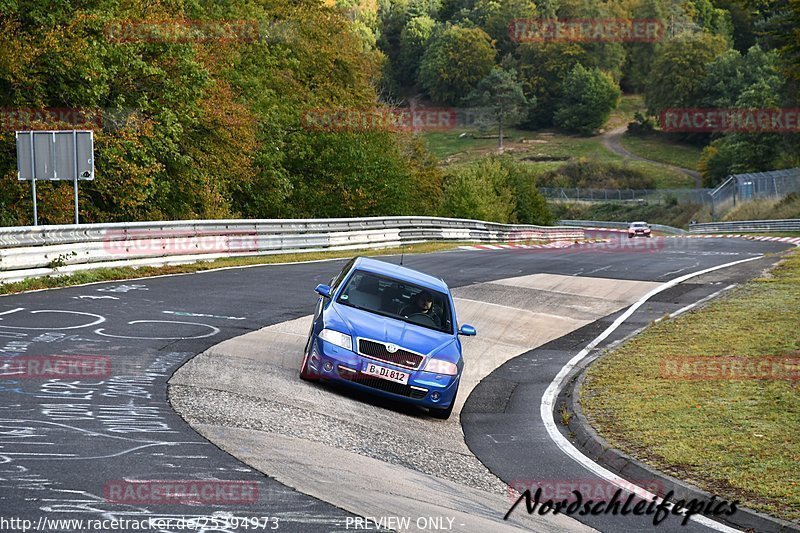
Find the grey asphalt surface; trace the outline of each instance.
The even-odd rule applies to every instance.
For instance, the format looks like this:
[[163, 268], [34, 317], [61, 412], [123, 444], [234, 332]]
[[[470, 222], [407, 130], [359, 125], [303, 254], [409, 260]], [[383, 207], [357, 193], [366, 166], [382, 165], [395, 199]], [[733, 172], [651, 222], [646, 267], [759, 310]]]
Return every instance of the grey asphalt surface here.
[[[518, 490], [542, 488], [547, 495], [561, 489], [562, 494], [578, 488], [586, 499], [610, 501], [617, 487], [592, 474], [561, 451], [547, 435], [537, 410], [545, 390], [566, 361], [579, 352], [618, 318], [620, 311], [522, 355], [507, 363], [485, 378], [473, 392], [462, 411], [462, 422], [466, 441], [471, 450], [493, 473]], [[728, 286], [754, 278], [779, 259], [773, 256], [746, 263], [700, 276], [657, 295], [635, 313], [618, 329], [590, 353], [589, 360], [596, 358], [602, 351], [656, 320], [715, 293]], [[671, 515], [655, 526], [653, 522], [654, 515], [634, 516], [617, 516], [603, 512], [596, 516], [576, 517], [582, 522], [601, 531], [635, 532], [653, 530], [669, 532], [697, 532], [710, 530], [695, 522], [681, 523], [682, 517]], [[661, 489], [664, 485], [655, 478], [634, 478], [624, 470], [613, 472], [640, 486]], [[580, 449], [573, 436], [556, 415], [555, 419], [561, 433]], [[556, 414], [566, 401], [560, 397], [556, 404]], [[514, 512], [526, 513], [524, 501]], [[621, 502], [625, 501], [630, 492], [622, 491]], [[542, 497], [542, 502], [552, 497]]]
[[[0, 357], [44, 356], [59, 354], [108, 355], [112, 369], [109, 377], [87, 380], [22, 379], [6, 374], [0, 384], [0, 517], [30, 519], [36, 524], [41, 517], [75, 519], [172, 517], [179, 521], [202, 520], [218, 512], [218, 525], [225, 523], [225, 517], [278, 517], [281, 531], [343, 531], [348, 514], [324, 502], [293, 491], [232, 458], [199, 436], [171, 408], [166, 397], [166, 381], [183, 362], [219, 342], [263, 327], [310, 314], [317, 299], [311, 288], [330, 279], [345, 261], [338, 261], [245, 268], [111, 283], [0, 297]], [[542, 273], [662, 282], [703, 268], [788, 248], [786, 244], [728, 239], [666, 239], [640, 244], [598, 245], [571, 250], [461, 251], [406, 256], [403, 264], [443, 277], [452, 288], [513, 276]], [[217, 504], [109, 503], [103, 490], [116, 480], [206, 480], [211, 479], [256, 482], [259, 496], [255, 503]], [[536, 449], [520, 445], [521, 454], [511, 457], [507, 448], [484, 449], [470, 441], [473, 430], [466, 422], [467, 443], [489, 468], [505, 481], [530, 475], [528, 464], [552, 464], [552, 475], [570, 479], [577, 464], [546, 449], [546, 435], [535, 435]], [[527, 416], [499, 417], [509, 426], [528, 427], [538, 419], [538, 404], [528, 407]], [[553, 354], [543, 373], [557, 372], [567, 351]], [[50, 531], [83, 531], [87, 528], [49, 527]], [[209, 527], [198, 530], [231, 531], [244, 529]], [[608, 530], [621, 530], [617, 521]], [[180, 530], [175, 525], [163, 531]]]

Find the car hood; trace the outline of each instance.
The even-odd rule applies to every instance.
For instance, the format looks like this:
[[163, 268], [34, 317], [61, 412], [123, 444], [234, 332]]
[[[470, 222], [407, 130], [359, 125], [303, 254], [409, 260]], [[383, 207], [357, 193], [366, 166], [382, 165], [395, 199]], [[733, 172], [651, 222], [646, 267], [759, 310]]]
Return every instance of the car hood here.
[[402, 348], [425, 355], [435, 355], [448, 345], [452, 344], [455, 340], [454, 336], [419, 326], [347, 306], [333, 302], [325, 316], [325, 326], [357, 337], [395, 344]]

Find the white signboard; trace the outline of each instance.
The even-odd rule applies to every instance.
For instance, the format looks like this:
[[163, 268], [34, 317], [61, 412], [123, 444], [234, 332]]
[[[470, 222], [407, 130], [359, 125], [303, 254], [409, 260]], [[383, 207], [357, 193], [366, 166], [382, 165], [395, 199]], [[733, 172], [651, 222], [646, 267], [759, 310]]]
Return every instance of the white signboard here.
[[19, 180], [75, 180], [77, 175], [77, 180], [94, 180], [93, 130], [61, 130], [59, 131], [28, 131], [16, 132], [16, 142]]
[[36, 197], [36, 180], [69, 180], [74, 182], [75, 208], [75, 223], [79, 224], [78, 180], [94, 180], [93, 130], [58, 130], [56, 131], [16, 131], [16, 140], [18, 171], [18, 181], [31, 181], [33, 201], [33, 215], [34, 225], [38, 225], [38, 215]]

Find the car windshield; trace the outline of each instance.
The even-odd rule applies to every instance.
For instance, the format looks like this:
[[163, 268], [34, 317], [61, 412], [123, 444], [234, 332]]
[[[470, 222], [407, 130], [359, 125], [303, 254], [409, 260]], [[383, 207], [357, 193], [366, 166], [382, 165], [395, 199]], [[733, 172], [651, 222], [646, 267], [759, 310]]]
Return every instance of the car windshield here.
[[337, 299], [338, 303], [442, 332], [451, 334], [453, 329], [449, 299], [445, 293], [417, 286], [408, 282], [374, 274], [369, 272], [357, 270], [350, 278]]

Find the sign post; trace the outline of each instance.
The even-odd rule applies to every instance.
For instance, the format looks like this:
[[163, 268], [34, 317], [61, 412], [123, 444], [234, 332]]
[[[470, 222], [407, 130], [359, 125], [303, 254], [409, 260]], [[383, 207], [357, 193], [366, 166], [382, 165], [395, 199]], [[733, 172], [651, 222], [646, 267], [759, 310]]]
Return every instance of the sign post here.
[[74, 184], [75, 208], [75, 224], [79, 223], [78, 180], [94, 180], [93, 130], [58, 130], [56, 131], [16, 131], [18, 171], [18, 180], [30, 180], [32, 185], [34, 225], [38, 225], [38, 216], [36, 192], [36, 180], [54, 181], [59, 180], [72, 180]]

